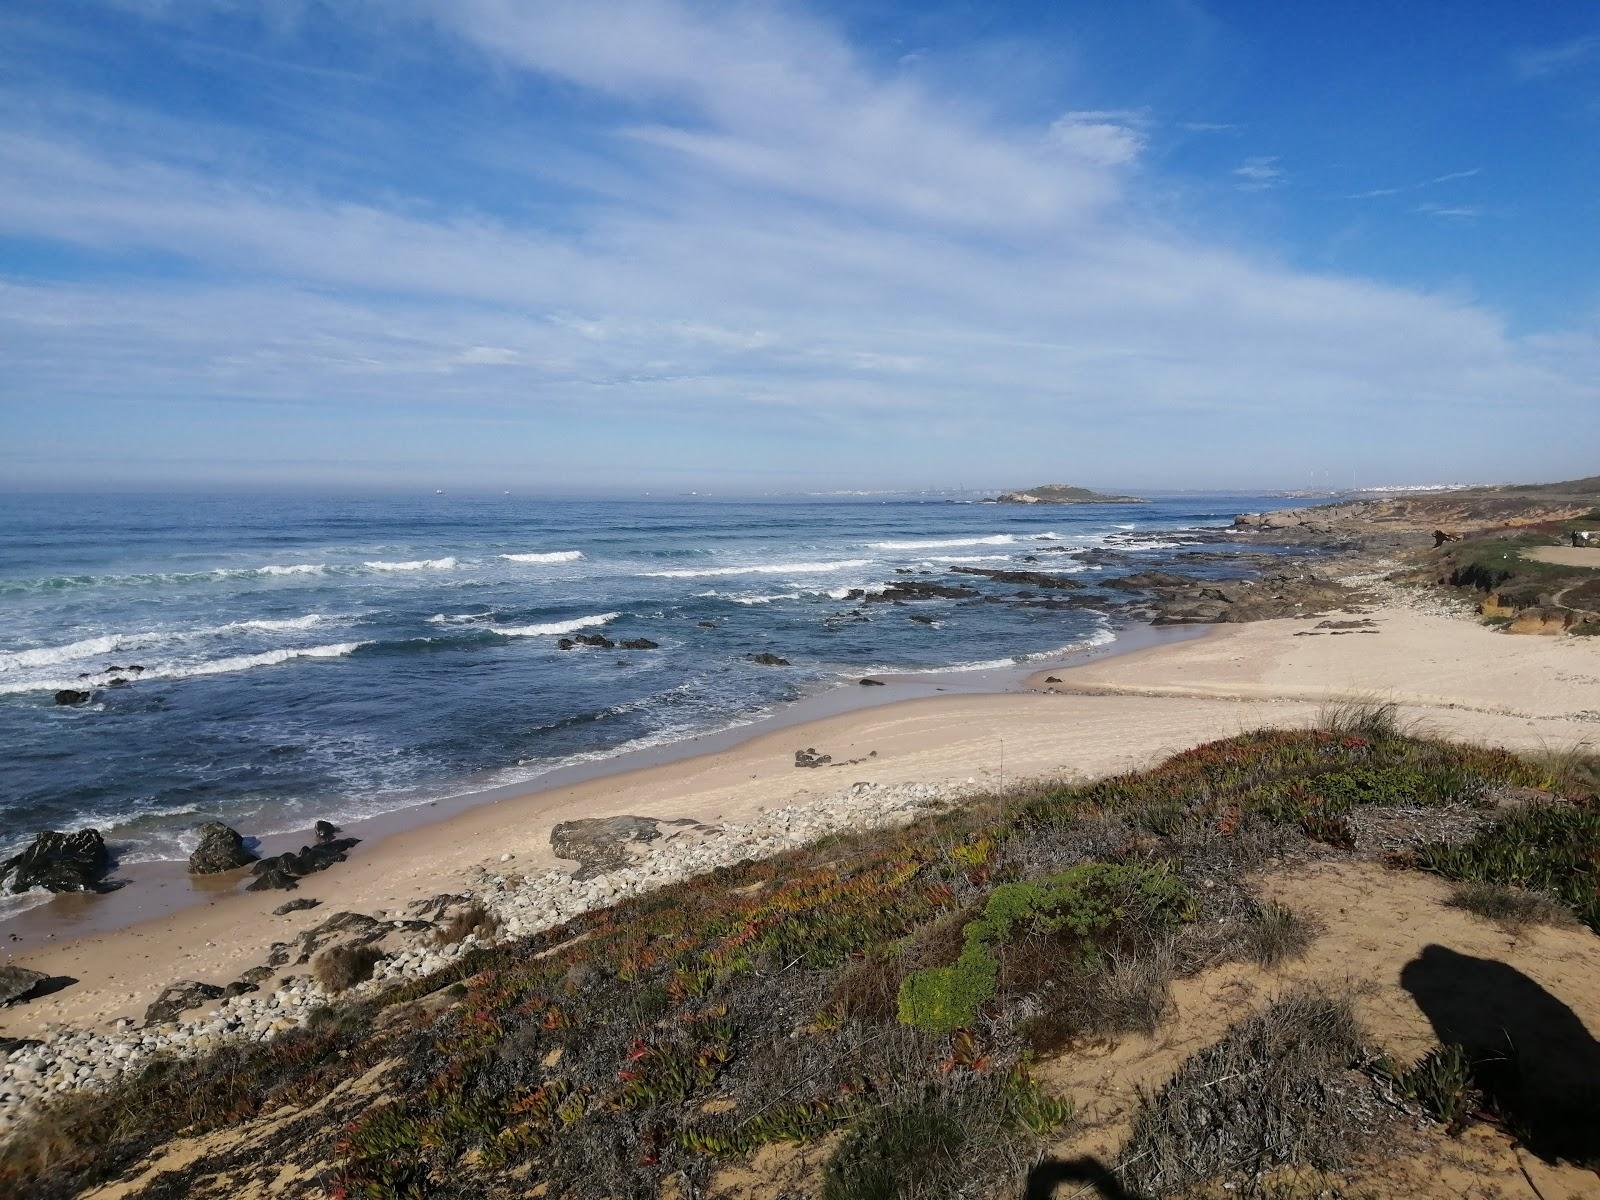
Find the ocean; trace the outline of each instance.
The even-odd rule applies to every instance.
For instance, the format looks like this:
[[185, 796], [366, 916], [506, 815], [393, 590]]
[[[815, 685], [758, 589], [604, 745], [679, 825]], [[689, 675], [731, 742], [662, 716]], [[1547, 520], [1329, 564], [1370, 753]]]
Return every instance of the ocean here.
[[[373, 815], [438, 797], [532, 780], [554, 768], [749, 722], [802, 695], [874, 673], [981, 667], [1103, 642], [1114, 635], [1105, 613], [954, 599], [857, 606], [848, 593], [905, 579], [972, 584], [988, 595], [1015, 596], [1017, 586], [951, 573], [962, 566], [1053, 570], [1088, 584], [1116, 572], [1045, 548], [1122, 548], [1139, 570], [1169, 566], [1184, 550], [1183, 530], [1227, 525], [1236, 511], [1283, 505], [1280, 498], [1214, 495], [1167, 497], [1142, 505], [1031, 507], [910, 499], [586, 501], [453, 494], [398, 497], [168, 496], [0, 496], [0, 855], [14, 852], [40, 830], [99, 826], [124, 862], [184, 857], [195, 824], [214, 817], [254, 836]], [[656, 650], [559, 649], [560, 639], [582, 633], [658, 642]], [[91, 704], [56, 706], [55, 691], [94, 688]], [[789, 660], [789, 667], [757, 665], [748, 656], [767, 653]], [[1212, 563], [1191, 573], [1238, 573]]]

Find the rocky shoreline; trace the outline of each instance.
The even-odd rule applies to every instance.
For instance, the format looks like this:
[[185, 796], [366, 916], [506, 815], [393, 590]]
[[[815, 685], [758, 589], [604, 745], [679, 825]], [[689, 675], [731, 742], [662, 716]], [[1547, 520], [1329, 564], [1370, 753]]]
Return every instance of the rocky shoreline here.
[[[493, 937], [470, 931], [452, 942], [442, 939], [461, 912], [479, 908], [486, 918], [476, 926], [509, 938], [528, 937], [579, 915], [712, 870], [785, 852], [836, 832], [897, 826], [976, 792], [980, 782], [968, 781], [890, 785], [859, 783], [817, 801], [772, 810], [749, 822], [707, 826], [694, 821], [664, 822], [651, 818], [612, 818], [616, 828], [587, 832], [558, 827], [551, 838], [558, 851], [584, 848], [576, 871], [548, 870], [527, 877], [516, 872], [512, 855], [481, 872], [474, 888], [415, 902], [405, 915], [338, 913], [287, 943], [276, 943], [267, 962], [244, 973], [239, 982], [251, 988], [277, 977], [278, 985], [269, 992], [238, 990], [185, 981], [175, 984], [149, 1009], [143, 1024], [125, 1018], [112, 1031], [62, 1030], [38, 1041], [0, 1042], [0, 1140], [52, 1097], [108, 1087], [123, 1075], [163, 1058], [195, 1057], [229, 1042], [262, 1042], [309, 1023], [325, 1008], [431, 974]], [[369, 951], [371, 976], [337, 992], [314, 978], [318, 958], [343, 951]], [[309, 966], [311, 973], [279, 975], [282, 969]], [[213, 1003], [210, 1009], [185, 1019], [183, 1014]]]

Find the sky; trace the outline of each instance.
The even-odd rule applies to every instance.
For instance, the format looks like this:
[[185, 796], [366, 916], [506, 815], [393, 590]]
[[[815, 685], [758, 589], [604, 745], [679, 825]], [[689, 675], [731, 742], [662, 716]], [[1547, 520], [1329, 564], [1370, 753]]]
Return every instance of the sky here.
[[651, 0], [10, 0], [0, 6], [0, 487], [511, 487], [552, 492], [1022, 486], [1049, 480], [1126, 488], [1272, 488], [1568, 478], [1600, 472], [1600, 5], [1577, 2], [1148, 0], [697, 3]]

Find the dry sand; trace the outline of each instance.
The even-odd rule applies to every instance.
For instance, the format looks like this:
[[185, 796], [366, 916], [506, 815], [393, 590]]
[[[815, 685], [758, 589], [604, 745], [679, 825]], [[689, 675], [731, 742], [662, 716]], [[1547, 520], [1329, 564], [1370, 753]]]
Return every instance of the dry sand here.
[[[1379, 632], [1333, 635], [1308, 618], [1221, 628], [1205, 638], [1055, 671], [1064, 682], [1030, 694], [944, 696], [897, 703], [779, 729], [715, 753], [503, 799], [358, 847], [350, 861], [304, 881], [297, 895], [317, 897], [322, 907], [280, 918], [269, 915], [285, 893], [223, 893], [116, 931], [73, 937], [69, 905], [54, 937], [39, 933], [6, 944], [18, 963], [78, 982], [0, 1014], [0, 1034], [26, 1037], [56, 1023], [83, 1026], [138, 1013], [168, 983], [187, 977], [222, 983], [264, 959], [268, 947], [340, 910], [396, 912], [409, 899], [461, 889], [481, 866], [531, 871], [555, 864], [548, 833], [562, 819], [623, 814], [694, 818], [711, 824], [835, 793], [860, 780], [887, 783], [975, 780], [984, 790], [1039, 777], [1084, 777], [1137, 768], [1196, 743], [1260, 726], [1310, 723], [1330, 698], [1392, 698], [1410, 718], [1442, 734], [1532, 750], [1600, 742], [1600, 639], [1513, 638], [1455, 618], [1384, 606], [1370, 614]], [[856, 765], [800, 770], [792, 765], [795, 746], [814, 746], [838, 760], [873, 757]], [[151, 911], [168, 909], [151, 890]]]
[[1592, 547], [1542, 547], [1521, 551], [1522, 557], [1554, 565], [1600, 569], [1600, 544]]

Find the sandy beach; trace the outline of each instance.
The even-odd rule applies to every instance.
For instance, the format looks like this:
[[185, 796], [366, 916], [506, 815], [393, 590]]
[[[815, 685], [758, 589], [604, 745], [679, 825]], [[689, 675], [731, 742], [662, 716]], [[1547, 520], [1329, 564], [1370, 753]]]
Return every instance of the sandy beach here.
[[[10, 961], [77, 982], [3, 1013], [0, 1034], [26, 1037], [63, 1025], [82, 1028], [137, 1014], [167, 983], [188, 978], [223, 981], [262, 959], [269, 946], [341, 910], [397, 915], [410, 900], [465, 888], [484, 868], [530, 872], [561, 865], [550, 849], [550, 829], [561, 820], [626, 814], [718, 824], [837, 794], [856, 783], [967, 783], [976, 793], [1038, 778], [1080, 778], [1137, 768], [1196, 743], [1260, 726], [1307, 724], [1332, 700], [1393, 701], [1407, 720], [1442, 735], [1535, 750], [1559, 750], [1600, 740], [1600, 646], [1589, 640], [1505, 636], [1467, 619], [1394, 602], [1371, 607], [1364, 627], [1346, 632], [1321, 628], [1314, 618], [1222, 626], [1203, 637], [1037, 673], [1028, 692], [1003, 695], [947, 695], [903, 701], [778, 728], [709, 753], [493, 800], [363, 845], [343, 864], [305, 881], [297, 895], [320, 899], [319, 909], [275, 917], [283, 893], [226, 892], [117, 930], [73, 936], [73, 917], [99, 898], [73, 898], [44, 923], [37, 917], [6, 943]], [[796, 746], [814, 746], [835, 762], [818, 770], [795, 769]], [[188, 888], [176, 875], [155, 887]]]

